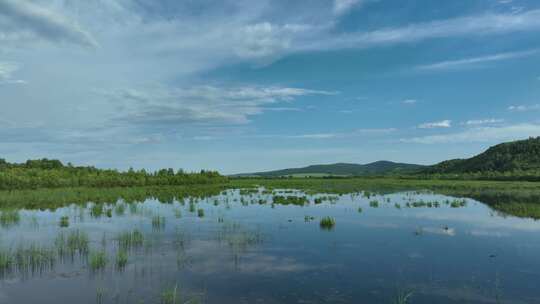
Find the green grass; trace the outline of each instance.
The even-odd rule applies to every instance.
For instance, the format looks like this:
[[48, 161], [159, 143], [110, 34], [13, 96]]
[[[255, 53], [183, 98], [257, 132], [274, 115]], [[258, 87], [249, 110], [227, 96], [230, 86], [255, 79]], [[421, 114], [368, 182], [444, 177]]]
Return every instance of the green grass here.
[[118, 269], [124, 269], [128, 262], [128, 254], [126, 250], [122, 249], [119, 249], [116, 256], [116, 265]]
[[54, 242], [55, 246], [58, 256], [62, 259], [69, 256], [73, 259], [76, 253], [77, 254], [84, 257], [88, 255], [89, 249], [89, 238], [87, 233], [83, 231], [77, 230], [69, 231], [67, 235], [63, 231], [58, 234]]
[[465, 207], [467, 205], [467, 201], [463, 199], [461, 200], [455, 200], [450, 203], [450, 207], [455, 208]]
[[409, 303], [410, 298], [412, 297], [413, 293], [412, 291], [398, 291], [398, 292], [393, 303], [394, 304], [405, 304]]
[[0, 225], [5, 228], [6, 228], [19, 224], [20, 220], [20, 215], [18, 210], [5, 210], [0, 213]]
[[88, 261], [88, 265], [90, 269], [90, 270], [95, 271], [104, 270], [108, 262], [108, 258], [105, 251], [95, 251], [90, 253]]
[[103, 204], [95, 204], [91, 207], [90, 212], [91, 216], [97, 218], [101, 217], [102, 216], [104, 211], [103, 206], [104, 208]]
[[166, 289], [161, 293], [160, 298], [160, 304], [175, 304], [180, 303], [179, 300], [178, 287], [176, 284], [175, 287]]
[[373, 200], [369, 202], [370, 206], [370, 207], [374, 208], [378, 208], [379, 206], [379, 202], [377, 200]]
[[165, 224], [165, 217], [157, 215], [152, 217], [152, 228], [155, 230], [160, 230], [164, 228]]
[[320, 226], [321, 228], [329, 230], [334, 228], [336, 224], [336, 222], [334, 218], [330, 217], [325, 217], [320, 220]]
[[0, 248], [0, 275], [3, 277], [8, 274], [16, 271], [24, 276], [29, 275], [27, 274], [41, 273], [54, 267], [56, 260], [56, 255], [53, 249], [32, 243], [26, 247], [20, 246], [13, 250], [10, 248]]
[[60, 219], [59, 225], [61, 228], [65, 228], [69, 227], [69, 217], [67, 216], [62, 216]]
[[304, 205], [309, 203], [307, 197], [303, 196], [286, 196], [277, 195], [273, 196], [273, 202], [274, 204], [287, 205], [291, 205], [304, 206]]
[[14, 258], [11, 252], [11, 250], [7, 249], [0, 249], [0, 277], [3, 277], [2, 278], [7, 274], [11, 272], [13, 268], [15, 263]]
[[118, 247], [125, 251], [128, 251], [143, 246], [144, 242], [144, 237], [142, 233], [138, 230], [136, 229], [132, 231], [120, 233], [117, 238], [118, 242]]
[[116, 216], [123, 216], [125, 214], [126, 206], [124, 203], [117, 203], [114, 209]]

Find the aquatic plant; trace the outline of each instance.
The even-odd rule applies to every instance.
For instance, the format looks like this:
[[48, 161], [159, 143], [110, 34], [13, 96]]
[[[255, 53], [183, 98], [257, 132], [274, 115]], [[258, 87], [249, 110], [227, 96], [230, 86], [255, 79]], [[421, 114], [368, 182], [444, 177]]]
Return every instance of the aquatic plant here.
[[103, 204], [94, 204], [91, 208], [90, 213], [92, 217], [98, 218], [102, 216], [103, 214]]
[[320, 227], [324, 229], [329, 229], [327, 230], [334, 228], [336, 222], [334, 218], [330, 217], [326, 216], [328, 217], [323, 217], [320, 221]]
[[18, 211], [16, 210], [5, 210], [0, 213], [0, 225], [5, 228], [6, 228], [19, 224], [20, 220], [20, 215]]
[[123, 269], [127, 265], [128, 259], [128, 254], [126, 250], [122, 249], [121, 249], [117, 251], [116, 260], [116, 265], [118, 269]]
[[14, 259], [10, 249], [0, 249], [0, 277], [2, 277], [3, 278], [6, 274], [11, 272], [14, 265]]
[[467, 203], [468, 202], [464, 199], [459, 200], [458, 198], [450, 203], [450, 207], [455, 208], [465, 207]]
[[377, 200], [373, 200], [369, 202], [370, 206], [370, 207], [374, 208], [378, 208], [379, 206], [379, 202]]
[[13, 260], [15, 266], [20, 273], [26, 274], [30, 272], [33, 273], [41, 273], [46, 270], [52, 269], [54, 265], [56, 260], [56, 256], [53, 250], [36, 244], [31, 244], [27, 247], [20, 246], [12, 253], [13, 255], [11, 259]]
[[166, 289], [163, 291], [162, 292], [160, 296], [160, 303], [163, 304], [176, 304], [179, 296], [178, 293], [178, 287], [176, 284], [175, 287]]
[[156, 230], [160, 230], [164, 228], [165, 224], [165, 217], [157, 215], [152, 217], [152, 228]]
[[311, 216], [307, 216], [307, 214], [304, 218], [305, 222], [309, 222], [315, 219], [315, 217]]
[[96, 303], [98, 304], [102, 304], [104, 299], [104, 297], [106, 293], [106, 289], [102, 287], [97, 287], [96, 290]]
[[66, 238], [65, 232], [61, 232], [57, 236], [54, 243], [58, 256], [63, 260], [67, 256], [71, 256], [72, 260], [77, 252], [81, 256], [87, 256], [89, 249], [89, 239], [87, 233], [83, 231], [75, 230], [74, 231], [70, 231]]
[[198, 217], [202, 218], [202, 216], [203, 218], [205, 214], [204, 209], [198, 209], [197, 212]]
[[180, 218], [182, 217], [182, 213], [180, 209], [179, 208], [175, 208], [174, 210], [174, 214], [175, 218]]
[[94, 251], [96, 252], [91, 252], [89, 256], [88, 263], [89, 268], [93, 271], [103, 270], [106, 266], [108, 262], [108, 259], [105, 251]]
[[142, 246], [144, 242], [144, 237], [142, 233], [138, 230], [136, 229], [132, 231], [120, 233], [117, 237], [118, 243], [118, 247], [123, 250], [128, 251]]
[[62, 216], [60, 219], [59, 226], [63, 228], [65, 228], [69, 226], [69, 217], [67, 216]]
[[407, 291], [399, 290], [393, 303], [396, 304], [405, 304], [409, 303], [409, 299], [412, 297], [413, 293], [412, 291]]
[[307, 198], [303, 196], [284, 196], [276, 195], [278, 196], [273, 196], [273, 203], [277, 204], [286, 205], [294, 205], [303, 206], [309, 202]]
[[126, 206], [124, 203], [117, 203], [115, 206], [115, 212], [116, 216], [123, 216], [125, 214]]

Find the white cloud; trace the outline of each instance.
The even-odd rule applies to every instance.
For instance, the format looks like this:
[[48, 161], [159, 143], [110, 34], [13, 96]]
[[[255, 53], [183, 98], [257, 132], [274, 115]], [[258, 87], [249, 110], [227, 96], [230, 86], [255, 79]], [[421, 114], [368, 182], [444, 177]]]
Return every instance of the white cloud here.
[[334, 37], [329, 40], [322, 40], [303, 47], [307, 49], [329, 49], [352, 48], [365, 48], [377, 46], [404, 43], [411, 43], [435, 38], [456, 37], [466, 36], [467, 37], [493, 35], [525, 31], [536, 31], [540, 30], [540, 10], [531, 10], [526, 12], [517, 14], [486, 14], [420, 23], [411, 24], [407, 26], [392, 28], [384, 28], [368, 32], [356, 32]]
[[[272, 108], [265, 106], [286, 102], [290, 102], [301, 96], [316, 95], [334, 95], [336, 92], [284, 87], [263, 87], [249, 86], [233, 88], [210, 86], [196, 86], [185, 88], [176, 88], [162, 87], [143, 90], [126, 89], [109, 92], [102, 92], [118, 109], [121, 114], [112, 119], [116, 121], [123, 121], [132, 124], [148, 124], [154, 126], [165, 125], [170, 126], [190, 124], [244, 124], [249, 122], [249, 116], [260, 114], [268, 110], [272, 111]], [[286, 108], [275, 108], [281, 110]]]
[[491, 119], [487, 119], [469, 120], [468, 121], [461, 123], [464, 125], [471, 126], [475, 126], [489, 124], [495, 124], [505, 122], [503, 121], [505, 120], [501, 119], [489, 118]]
[[363, 2], [360, 0], [334, 0], [334, 5], [333, 9], [335, 14], [340, 15], [345, 13], [356, 6], [360, 5]]
[[460, 132], [453, 133], [401, 139], [401, 142], [411, 143], [430, 144], [462, 143], [479, 142], [494, 142], [507, 141], [527, 138], [530, 137], [540, 136], [540, 125], [527, 123], [519, 124], [496, 127], [480, 127], [468, 129]]
[[379, 129], [375, 128], [373, 129], [358, 129], [348, 132], [326, 133], [303, 134], [299, 135], [295, 135], [277, 136], [280, 137], [298, 139], [327, 139], [340, 138], [361, 137], [366, 136], [377, 135], [378, 136], [395, 132], [397, 130], [394, 128], [381, 128]]
[[0, 42], [6, 43], [9, 42], [29, 42], [38, 39], [53, 42], [63, 42], [93, 47], [97, 46], [97, 43], [89, 33], [80, 28], [78, 24], [53, 11], [42, 6], [38, 6], [32, 2], [24, 0], [4, 0], [0, 2]]
[[287, 138], [291, 138], [306, 139], [324, 139], [335, 138], [340, 136], [339, 134], [331, 133], [320, 133], [316, 134], [309, 134], [297, 135], [287, 136]]
[[532, 111], [536, 111], [540, 110], [540, 104], [536, 104], [532, 105], [513, 105], [508, 107], [508, 110], [514, 112], [523, 112]]
[[424, 129], [443, 128], [450, 128], [451, 126], [451, 120], [443, 120], [441, 121], [424, 123], [417, 126], [417, 128]]
[[13, 79], [13, 74], [20, 69], [19, 65], [13, 62], [0, 62], [0, 84], [25, 84], [26, 82], [22, 80], [18, 79]]
[[456, 60], [445, 61], [432, 64], [419, 66], [418, 69], [423, 70], [431, 70], [454, 69], [465, 68], [477, 65], [483, 63], [501, 61], [527, 57], [533, 55], [538, 54], [539, 50], [529, 50], [529, 51], [502, 53], [493, 55], [471, 58]]
[[408, 105], [413, 105], [417, 103], [417, 100], [415, 99], [405, 99], [407, 100], [403, 100], [402, 103]]

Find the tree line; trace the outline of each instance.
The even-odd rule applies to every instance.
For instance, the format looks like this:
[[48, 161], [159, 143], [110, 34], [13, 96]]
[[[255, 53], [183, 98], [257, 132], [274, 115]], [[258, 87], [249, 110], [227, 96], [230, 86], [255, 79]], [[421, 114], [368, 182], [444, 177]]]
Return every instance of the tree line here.
[[0, 158], [0, 190], [75, 187], [120, 187], [180, 185], [191, 185], [223, 183], [227, 181], [227, 177], [221, 175], [216, 171], [208, 171], [204, 170], [194, 173], [187, 173], [182, 170], [166, 169], [150, 172], [143, 169], [139, 170], [130, 169], [126, 171], [121, 171], [109, 169], [100, 169], [90, 166], [74, 166], [69, 163], [65, 165], [59, 160], [44, 159], [30, 160], [23, 163], [10, 163]]

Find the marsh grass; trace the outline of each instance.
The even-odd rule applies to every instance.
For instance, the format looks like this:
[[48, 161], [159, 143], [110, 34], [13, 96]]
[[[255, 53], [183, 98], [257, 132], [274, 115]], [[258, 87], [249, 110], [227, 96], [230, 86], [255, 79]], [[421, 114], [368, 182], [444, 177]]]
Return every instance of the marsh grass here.
[[10, 248], [4, 248], [0, 249], [0, 275], [3, 277], [11, 273], [16, 272], [20, 274], [24, 277], [30, 274], [40, 274], [47, 270], [53, 269], [56, 261], [56, 256], [54, 250], [35, 244], [31, 244], [27, 247], [20, 246], [14, 250]]
[[205, 216], [205, 212], [204, 209], [198, 209], [197, 212], [198, 217], [201, 218]]
[[453, 208], [458, 208], [465, 207], [467, 205], [467, 201], [464, 199], [456, 199], [450, 203], [450, 207]]
[[91, 217], [98, 218], [102, 216], [104, 211], [104, 207], [103, 204], [93, 204], [90, 210]]
[[2, 279], [6, 275], [11, 272], [13, 268], [15, 263], [14, 258], [11, 252], [11, 250], [7, 249], [0, 249], [0, 276]]
[[144, 243], [144, 237], [142, 233], [138, 230], [136, 229], [132, 231], [120, 233], [117, 238], [118, 243], [118, 247], [122, 250], [127, 251], [133, 250], [132, 249], [141, 247]]
[[90, 253], [88, 261], [88, 265], [91, 271], [97, 271], [105, 269], [106, 266], [108, 262], [108, 258], [106, 253], [103, 249], [102, 251], [95, 251]]
[[180, 295], [179, 294], [178, 289], [178, 285], [176, 285], [172, 288], [168, 288], [162, 291], [160, 297], [160, 304], [175, 304], [180, 303], [179, 300]]
[[65, 228], [69, 227], [69, 217], [67, 216], [62, 216], [60, 219], [59, 225], [61, 228]]
[[165, 226], [165, 217], [157, 215], [152, 217], [152, 228], [155, 230], [162, 230]]
[[405, 304], [409, 303], [410, 298], [412, 297], [413, 293], [412, 291], [407, 291], [399, 290], [397, 293], [393, 302], [393, 304]]
[[12, 226], [18, 225], [20, 221], [20, 215], [18, 210], [5, 210], [0, 213], [0, 225], [5, 228], [8, 228]]
[[125, 213], [126, 209], [126, 205], [123, 203], [117, 203], [115, 206], [114, 211], [116, 216], [123, 216]]
[[287, 205], [291, 205], [304, 206], [304, 205], [309, 203], [307, 197], [303, 196], [286, 196], [276, 195], [275, 197], [274, 195], [272, 200], [274, 204]]
[[323, 229], [330, 230], [334, 228], [336, 224], [336, 222], [334, 218], [327, 216], [328, 217], [323, 217], [320, 221], [320, 227]]
[[81, 257], [87, 257], [89, 250], [89, 238], [87, 233], [83, 231], [75, 230], [70, 232], [66, 235], [64, 232], [60, 232], [57, 236], [54, 243], [55, 245], [56, 251], [60, 259], [63, 260], [69, 256], [73, 260], [76, 253]]
[[374, 208], [378, 208], [379, 206], [379, 202], [377, 200], [373, 200], [369, 202], [370, 207]]
[[116, 260], [116, 265], [117, 269], [122, 270], [124, 269], [128, 262], [128, 254], [126, 250], [122, 249], [121, 249], [117, 251]]

